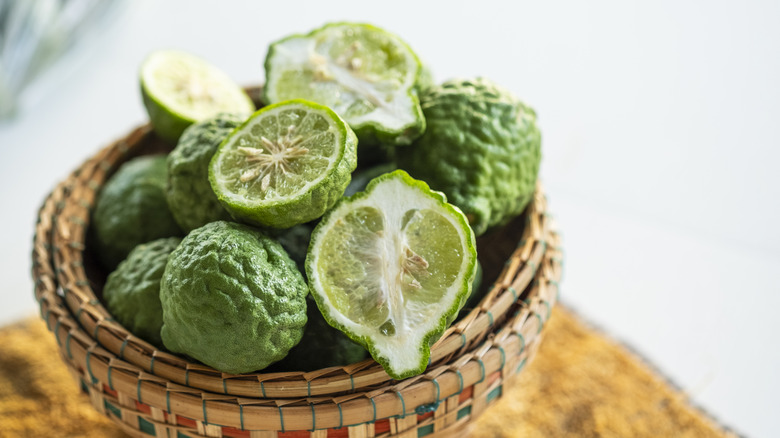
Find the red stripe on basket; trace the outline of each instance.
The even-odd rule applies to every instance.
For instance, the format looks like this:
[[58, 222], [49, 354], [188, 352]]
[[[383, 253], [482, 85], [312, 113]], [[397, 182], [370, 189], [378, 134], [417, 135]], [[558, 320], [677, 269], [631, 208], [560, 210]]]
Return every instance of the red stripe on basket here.
[[497, 371], [488, 376], [488, 386], [492, 384], [498, 380], [501, 376], [500, 371]]
[[135, 403], [137, 409], [142, 412], [147, 414], [151, 414], [151, 409], [149, 405], [143, 403], [139, 403], [137, 400]]
[[232, 438], [250, 438], [250, 431], [243, 430], [237, 429], [230, 427], [225, 427], [222, 428], [223, 437]]
[[469, 386], [462, 391], [459, 396], [458, 403], [460, 404], [467, 400], [468, 400], [472, 397], [473, 393], [473, 386]]
[[177, 424], [183, 426], [194, 428], [198, 427], [197, 426], [195, 421], [189, 418], [184, 417], [180, 416], [177, 416]]
[[390, 430], [390, 424], [389, 419], [382, 419], [384, 420], [380, 420], [375, 423], [375, 434], [377, 435], [391, 431]]
[[[348, 438], [349, 436], [349, 430], [346, 426], [338, 429], [333, 428], [329, 429], [328, 430], [327, 438]], [[300, 437], [303, 438], [307, 438], [310, 436], [308, 435], [305, 437]]]
[[277, 432], [277, 437], [280, 438], [310, 438], [311, 434], [309, 431], [288, 431], [286, 432]]
[[109, 385], [103, 384], [103, 391], [104, 393], [116, 398], [118, 398], [118, 393], [107, 386]]
[[432, 411], [417, 416], [418, 420], [418, 422], [430, 417], [431, 417], [434, 415], [434, 411]]

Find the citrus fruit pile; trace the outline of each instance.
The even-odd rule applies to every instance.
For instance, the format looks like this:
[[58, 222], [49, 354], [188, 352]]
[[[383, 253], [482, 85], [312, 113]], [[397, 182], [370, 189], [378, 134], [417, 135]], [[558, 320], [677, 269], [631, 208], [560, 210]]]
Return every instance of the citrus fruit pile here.
[[481, 274], [476, 251], [476, 237], [522, 213], [534, 193], [541, 153], [535, 112], [500, 86], [485, 78], [461, 79], [435, 84], [429, 70], [402, 39], [384, 30], [364, 23], [333, 23], [305, 34], [287, 36], [270, 45], [265, 62], [266, 78], [262, 102], [255, 103], [229, 76], [199, 57], [175, 51], [156, 51], [143, 62], [140, 75], [142, 97], [156, 135], [173, 147], [169, 154], [127, 160], [106, 183], [99, 194], [91, 228], [91, 247], [109, 274], [102, 300], [116, 319], [132, 332], [160, 348], [192, 358], [221, 371], [234, 374], [265, 370], [306, 371], [364, 360], [369, 353], [394, 380], [421, 374], [429, 363], [430, 347], [444, 332], [467, 302], [475, 305]]

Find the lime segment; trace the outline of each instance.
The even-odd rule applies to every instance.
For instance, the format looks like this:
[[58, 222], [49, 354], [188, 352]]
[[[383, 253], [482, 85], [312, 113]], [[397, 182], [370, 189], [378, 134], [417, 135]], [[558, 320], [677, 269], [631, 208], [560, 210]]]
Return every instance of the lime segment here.
[[335, 23], [316, 30], [307, 35], [295, 35], [272, 44], [266, 59], [266, 101], [277, 102], [294, 98], [303, 98], [327, 105], [343, 116], [358, 135], [362, 142], [368, 139], [395, 144], [408, 144], [423, 132], [425, 125], [415, 87], [422, 69], [419, 59], [404, 42], [394, 35], [370, 25], [349, 23]]
[[249, 97], [225, 73], [203, 60], [187, 53], [166, 50], [152, 53], [144, 62], [141, 68], [141, 86], [143, 98], [156, 132], [162, 137], [170, 141], [176, 141], [186, 127], [195, 122], [210, 118], [221, 112], [240, 114], [251, 114], [254, 110], [254, 105]]
[[212, 187], [225, 208], [236, 218], [258, 225], [286, 228], [315, 219], [323, 214], [343, 193], [350, 180], [350, 174], [356, 165], [356, 137], [348, 126], [329, 108], [304, 100], [294, 100], [262, 108], [225, 140], [212, 159], [210, 166], [210, 179]]
[[424, 182], [414, 180], [401, 170], [377, 178], [370, 183], [366, 190], [340, 202], [315, 229], [306, 264], [312, 293], [321, 311], [330, 324], [344, 331], [350, 338], [364, 345], [393, 378], [400, 379], [421, 373], [425, 369], [430, 352], [429, 347], [443, 332], [468, 296], [476, 267], [476, 253], [473, 233], [467, 224], [465, 216], [438, 192], [432, 192]]

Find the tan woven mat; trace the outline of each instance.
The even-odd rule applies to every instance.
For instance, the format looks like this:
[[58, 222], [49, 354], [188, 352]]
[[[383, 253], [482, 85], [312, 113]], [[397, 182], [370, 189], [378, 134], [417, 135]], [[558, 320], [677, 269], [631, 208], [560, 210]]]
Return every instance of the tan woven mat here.
[[[704, 415], [688, 405], [684, 395], [666, 383], [632, 354], [583, 323], [564, 308], [556, 308], [537, 357], [511, 384], [501, 400], [485, 412], [473, 427], [473, 437], [552, 437], [567, 436], [590, 437], [655, 437], [664, 436], [687, 437], [705, 437], [734, 436], [716, 425]], [[85, 395], [79, 393], [75, 382], [60, 359], [55, 340], [40, 319], [30, 319], [0, 329], [0, 437], [125, 437], [113, 423], [94, 410]]]

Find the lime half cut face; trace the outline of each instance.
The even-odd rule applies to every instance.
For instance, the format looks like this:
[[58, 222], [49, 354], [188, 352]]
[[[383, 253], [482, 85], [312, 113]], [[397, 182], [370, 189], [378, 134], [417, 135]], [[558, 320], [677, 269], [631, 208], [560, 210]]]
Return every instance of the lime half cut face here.
[[427, 365], [431, 345], [449, 325], [469, 294], [477, 263], [474, 235], [461, 211], [448, 203], [442, 194], [431, 191], [424, 182], [415, 180], [401, 170], [375, 178], [365, 191], [341, 201], [318, 225], [313, 234], [306, 263], [311, 292], [327, 321], [367, 348], [392, 378], [401, 379], [422, 373]]
[[153, 125], [160, 136], [175, 142], [186, 127], [195, 122], [210, 118], [221, 112], [248, 115], [255, 111], [254, 105], [248, 96], [232, 79], [219, 69], [198, 57], [180, 51], [162, 50], [153, 53], [145, 60], [141, 68], [141, 85], [143, 97]]
[[308, 99], [328, 106], [344, 117], [363, 142], [366, 138], [392, 144], [408, 144], [424, 132], [425, 124], [415, 86], [422, 69], [419, 59], [405, 43], [393, 34], [366, 24], [334, 23], [313, 31], [307, 35], [294, 35], [272, 44], [265, 62], [267, 84], [265, 88], [266, 100], [272, 103], [294, 98]]
[[356, 166], [357, 139], [346, 123], [327, 107], [303, 100], [293, 100], [262, 108], [241, 125], [221, 144], [210, 163], [209, 176], [212, 187], [218, 198], [233, 217], [255, 225], [286, 228], [318, 218], [340, 198], [351, 179], [350, 175]]

